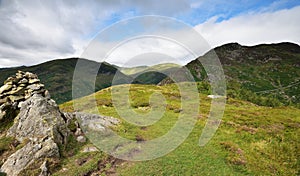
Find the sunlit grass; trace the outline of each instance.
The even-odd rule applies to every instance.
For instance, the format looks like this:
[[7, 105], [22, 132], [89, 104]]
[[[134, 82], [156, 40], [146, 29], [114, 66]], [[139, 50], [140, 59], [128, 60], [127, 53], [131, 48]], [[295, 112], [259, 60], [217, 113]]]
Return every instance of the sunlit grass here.
[[[210, 103], [211, 100], [204, 94], [200, 94], [200, 112], [197, 118], [197, 122], [192, 132], [185, 142], [172, 152], [163, 157], [154, 160], [142, 162], [126, 162], [121, 166], [117, 167], [116, 170], [119, 175], [295, 175], [299, 174], [300, 168], [299, 160], [300, 156], [299, 148], [300, 144], [300, 110], [295, 108], [285, 107], [272, 108], [268, 107], [261, 107], [248, 102], [233, 99], [229, 99], [227, 102], [225, 113], [220, 126], [214, 137], [206, 146], [202, 147], [198, 145], [199, 138], [209, 113]], [[151, 140], [167, 133], [177, 121], [181, 106], [180, 94], [175, 84], [165, 86], [123, 85], [121, 86], [130, 86], [130, 105], [136, 113], [147, 113], [151, 107], [149, 100], [150, 95], [154, 92], [161, 92], [165, 97], [167, 104], [165, 108], [166, 112], [158, 122], [152, 125], [144, 127], [131, 124], [127, 122], [116, 111], [111, 100], [111, 88], [100, 91], [95, 94], [97, 106], [96, 110], [90, 107], [94, 103], [90, 96], [77, 100], [80, 104], [79, 108], [83, 111], [93, 113], [99, 113], [103, 115], [115, 117], [121, 119], [121, 124], [114, 129], [118, 135], [134, 140]], [[68, 102], [60, 106], [64, 111], [73, 111], [72, 103]]]

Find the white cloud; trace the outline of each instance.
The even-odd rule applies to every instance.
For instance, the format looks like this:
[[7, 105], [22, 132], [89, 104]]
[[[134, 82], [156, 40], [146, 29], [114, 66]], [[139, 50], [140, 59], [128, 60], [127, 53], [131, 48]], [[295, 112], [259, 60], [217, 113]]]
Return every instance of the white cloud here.
[[45, 1], [31, 0], [0, 0], [0, 67], [8, 67], [22, 65], [29, 65], [43, 62], [49, 59], [75, 56], [79, 56], [88, 42], [101, 28], [106, 27], [106, 21], [112, 20], [115, 14], [120, 15], [120, 18], [134, 16], [131, 10], [133, 9], [144, 14], [154, 14], [169, 15], [176, 14], [189, 9], [189, 3], [185, 0], [168, 0], [164, 1], [154, 0], [154, 2], [135, 0], [111, 0], [107, 1], [93, 0], [82, 1], [80, 0], [66, 0], [62, 1], [58, 0]]
[[103, 19], [108, 15], [106, 11], [97, 9], [94, 5], [94, 3], [86, 4], [74, 3], [76, 4], [68, 4], [70, 1], [30, 1], [26, 0], [20, 1], [16, 1], [2, 0], [0, 7], [0, 61], [0, 67], [6, 67], [22, 65], [29, 65], [43, 62], [47, 60], [59, 57], [73, 56], [80, 48], [77, 41], [83, 40], [84, 37], [94, 30], [95, 25], [95, 21]]
[[208, 42], [213, 47], [221, 45], [226, 43], [233, 42], [237, 42], [244, 45], [254, 45], [264, 43], [273, 43], [282, 42], [286, 41], [295, 43], [300, 44], [300, 25], [299, 21], [300, 13], [300, 6], [291, 9], [287, 9], [273, 12], [252, 13], [235, 17], [225, 21], [220, 22], [216, 22], [216, 18], [212, 18], [204, 23], [195, 26], [195, 28]]
[[[56, 58], [74, 57], [79, 57], [93, 36], [100, 30], [115, 20], [115, 14], [119, 18], [132, 17], [137, 14], [152, 14], [174, 16], [205, 5], [205, 1], [199, 1], [175, 0], [168, 0], [164, 1], [154, 0], [150, 3], [149, 1], [131, 0], [126, 1], [122, 0], [112, 0], [108, 1], [92, 0], [83, 1], [77, 0], [66, 0], [62, 1], [58, 0], [49, 1], [27, 0], [18, 1], [16, 0], [0, 0], [0, 67], [7, 67], [25, 65], [32, 65]], [[213, 47], [230, 42], [237, 42], [247, 45], [286, 41], [291, 41], [300, 44], [300, 29], [298, 21], [300, 14], [300, 7], [296, 7], [292, 9], [272, 12], [266, 10], [259, 13], [253, 13], [232, 18], [228, 20], [220, 22], [216, 22], [217, 17], [196, 26], [195, 27]], [[189, 35], [190, 30], [182, 31], [168, 31], [172, 39], [179, 41], [184, 41], [195, 47], [198, 55], [202, 54], [209, 49], [206, 45], [200, 50], [196, 48], [204, 42], [195, 42], [193, 35]], [[147, 47], [165, 48], [169, 52], [177, 53], [176, 59], [182, 59], [177, 63], [185, 63], [192, 59], [185, 55], [180, 49], [171, 51], [172, 45], [161, 42], [148, 42]], [[129, 47], [121, 52], [125, 57], [127, 52], [141, 51], [144, 44], [139, 41]], [[105, 48], [113, 46], [115, 43], [108, 43], [99, 43], [98, 52], [101, 52], [100, 47]], [[153, 26], [150, 22], [146, 22], [149, 28]], [[275, 3], [272, 7], [276, 8], [279, 5]], [[117, 64], [117, 55], [114, 60]], [[118, 58], [121, 62], [124, 58]], [[214, 5], [207, 4], [209, 7]]]
[[[142, 65], [151, 65], [168, 62], [184, 65], [193, 59], [211, 49], [208, 43], [191, 27], [180, 22], [175, 21], [172, 19], [156, 17], [145, 17], [140, 20], [125, 22], [126, 25], [110, 28], [99, 35], [88, 46], [81, 57], [95, 60], [99, 62], [104, 61], [121, 66], [125, 65], [126, 67], [131, 66], [135, 66], [144, 62]], [[120, 40], [106, 41], [102, 39], [108, 36], [122, 36]], [[126, 29], [135, 25], [142, 25], [136, 31], [134, 30], [128, 34]], [[157, 53], [156, 58], [159, 54], [159, 59], [149, 57], [155, 53]], [[175, 23], [178, 27], [174, 29]], [[160, 20], [161, 23], [156, 22]], [[165, 25], [161, 25], [162, 22]]]

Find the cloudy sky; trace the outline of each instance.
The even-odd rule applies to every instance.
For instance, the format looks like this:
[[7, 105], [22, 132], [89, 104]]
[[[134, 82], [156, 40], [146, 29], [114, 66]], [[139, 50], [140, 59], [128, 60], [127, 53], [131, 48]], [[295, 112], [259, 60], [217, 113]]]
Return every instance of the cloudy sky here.
[[[181, 21], [189, 25], [199, 33], [208, 43], [212, 47], [218, 46], [230, 42], [237, 42], [243, 45], [253, 45], [263, 43], [274, 43], [286, 41], [300, 44], [300, 0], [294, 0], [180, 0], [94, 0], [87, 0], [83, 1], [75, 0], [0, 0], [0, 67], [7, 67], [36, 64], [57, 58], [76, 57], [80, 57], [94, 37], [102, 31], [119, 21], [139, 16], [148, 15], [158, 15], [170, 17]], [[143, 41], [139, 40], [130, 43], [113, 58], [107, 61], [118, 65], [124, 58], [119, 58], [133, 52], [138, 51], [142, 54], [144, 49], [150, 47], [162, 48], [166, 47], [168, 52], [174, 51], [178, 63], [183, 64], [192, 59], [183, 55], [180, 49], [165, 41], [147, 39]], [[103, 47], [110, 44], [104, 42], [98, 47]], [[178, 37], [183, 37], [185, 33], [183, 31]], [[150, 57], [147, 57], [150, 61], [145, 64], [152, 64]], [[153, 59], [156, 63], [158, 59]]]

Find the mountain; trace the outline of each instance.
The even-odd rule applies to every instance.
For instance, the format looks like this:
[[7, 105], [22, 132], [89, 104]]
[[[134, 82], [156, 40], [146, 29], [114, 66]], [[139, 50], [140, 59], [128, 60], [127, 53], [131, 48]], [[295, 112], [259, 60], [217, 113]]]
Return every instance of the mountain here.
[[[274, 106], [283, 104], [288, 105], [293, 104], [300, 104], [300, 49], [299, 45], [285, 42], [276, 44], [265, 44], [254, 46], [243, 46], [237, 43], [230, 43], [215, 48], [214, 51], [220, 59], [227, 80], [228, 92], [228, 96], [253, 102], [260, 105], [269, 105]], [[131, 82], [141, 84], [160, 84], [173, 83], [166, 75], [171, 74], [184, 75], [179, 65], [169, 63], [152, 66], [144, 66], [129, 68], [123, 68], [104, 62], [98, 72], [96, 86], [95, 90], [91, 90], [93, 85], [89, 84], [85, 84], [85, 80], [80, 81], [84, 89], [89, 89], [91, 93], [102, 89], [111, 86], [114, 76], [118, 73], [119, 79], [116, 84], [125, 84]], [[28, 71], [36, 73], [45, 84], [45, 86], [52, 94], [53, 99], [59, 104], [68, 101], [72, 99], [72, 84], [73, 74], [78, 58], [65, 59], [55, 60], [33, 66], [27, 67], [4, 68], [0, 70], [0, 82], [2, 82], [9, 76], [13, 74], [18, 70]], [[185, 65], [185, 68], [189, 69], [196, 81], [201, 81], [208, 82], [206, 72], [198, 59], [208, 59], [211, 51]], [[87, 63], [84, 72], [89, 70], [88, 66], [93, 68], [99, 65], [97, 62], [85, 60]], [[92, 75], [85, 75], [88, 78]], [[87, 93], [81, 96], [89, 94]]]
[[133, 75], [138, 73], [150, 71], [155, 71], [153, 70], [159, 71], [166, 70], [172, 68], [176, 68], [180, 67], [180, 65], [172, 63], [161, 63], [163, 64], [159, 64], [151, 66], [145, 66], [129, 67], [120, 67], [116, 66], [121, 72], [127, 75]]
[[149, 68], [148, 66], [139, 66], [135, 67], [117, 67], [121, 72], [127, 75], [130, 75], [135, 74], [139, 72], [141, 72]]
[[[214, 51], [218, 56], [223, 68], [228, 84], [228, 91], [229, 95], [238, 98], [242, 96], [247, 100], [252, 99], [242, 94], [251, 94], [251, 96], [264, 96], [276, 99], [285, 104], [295, 104], [300, 103], [300, 46], [296, 44], [290, 43], [265, 44], [254, 46], [243, 46], [237, 43], [230, 43], [221, 46], [192, 61], [185, 66], [191, 73], [196, 81], [208, 81], [206, 73], [202, 65], [198, 60], [205, 59], [209, 59], [210, 53]], [[173, 82], [167, 79], [160, 84]], [[256, 102], [261, 100], [252, 100]]]
[[159, 64], [151, 66], [141, 66], [129, 68], [119, 68], [121, 72], [135, 78], [135, 81], [141, 84], [157, 84], [167, 77], [167, 75], [177, 71], [181, 66], [177, 64], [171, 63], [162, 63], [164, 64]]
[[[70, 58], [68, 59], [60, 59], [47, 62], [33, 66], [26, 67], [26, 66], [10, 68], [6, 68], [0, 69], [0, 82], [3, 83], [6, 78], [15, 74], [19, 70], [27, 72], [32, 72], [37, 74], [42, 82], [45, 83], [45, 88], [49, 90], [53, 99], [59, 104], [68, 101], [72, 99], [72, 84], [74, 71], [77, 62], [79, 58]], [[97, 80], [95, 86], [95, 90], [92, 91], [97, 91], [110, 86], [115, 74], [118, 72], [118, 69], [111, 65], [107, 63], [102, 63], [98, 73], [97, 74]], [[119, 83], [126, 83], [131, 82], [132, 78], [121, 73], [118, 73], [119, 79], [120, 79]], [[86, 62], [87, 66], [95, 67], [99, 66], [100, 63], [94, 61], [90, 61], [85, 59], [80, 59]], [[86, 68], [87, 73], [90, 68]], [[86, 75], [89, 77], [93, 75]]]

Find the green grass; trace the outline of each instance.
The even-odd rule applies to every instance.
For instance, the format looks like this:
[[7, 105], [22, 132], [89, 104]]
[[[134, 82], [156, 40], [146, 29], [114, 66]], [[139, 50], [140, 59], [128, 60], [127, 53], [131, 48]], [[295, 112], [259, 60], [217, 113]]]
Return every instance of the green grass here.
[[[160, 158], [148, 161], [138, 162], [125, 162], [121, 165], [115, 166], [114, 170], [119, 175], [298, 175], [300, 170], [300, 152], [299, 148], [300, 144], [300, 110], [289, 107], [280, 107], [274, 108], [257, 106], [251, 103], [230, 98], [227, 103], [225, 113], [220, 126], [215, 135], [209, 143], [203, 147], [198, 146], [198, 142], [209, 112], [210, 104], [210, 100], [204, 93], [199, 96], [201, 100], [200, 111], [197, 122], [192, 132], [186, 140], [180, 146], [170, 153]], [[78, 100], [74, 100], [81, 104], [82, 111], [116, 117], [121, 120], [121, 124], [114, 129], [119, 135], [133, 140], [150, 140], [158, 137], [169, 131], [178, 119], [178, 109], [180, 109], [180, 94], [176, 85], [172, 84], [164, 86], [138, 85], [125, 85], [113, 87], [113, 89], [120, 89], [125, 86], [130, 86], [131, 107], [138, 113], [147, 113], [151, 107], [149, 100], [150, 95], [155, 92], [161, 92], [167, 101], [166, 111], [162, 118], [155, 124], [145, 127], [136, 126], [127, 122], [120, 117], [114, 107], [111, 100], [111, 88], [108, 88], [95, 94], [99, 112], [95, 112], [91, 107], [92, 103], [91, 95]], [[80, 158], [82, 154], [79, 152], [64, 162], [63, 167], [70, 168], [68, 173], [82, 173], [95, 169], [94, 159], [98, 161], [106, 157], [91, 156], [91, 162], [85, 167], [78, 167], [76, 172], [72, 168], [70, 163], [74, 162], [75, 158]], [[61, 109], [67, 111], [73, 111], [72, 102], [68, 102], [60, 106]], [[98, 155], [105, 156], [100, 151]]]

